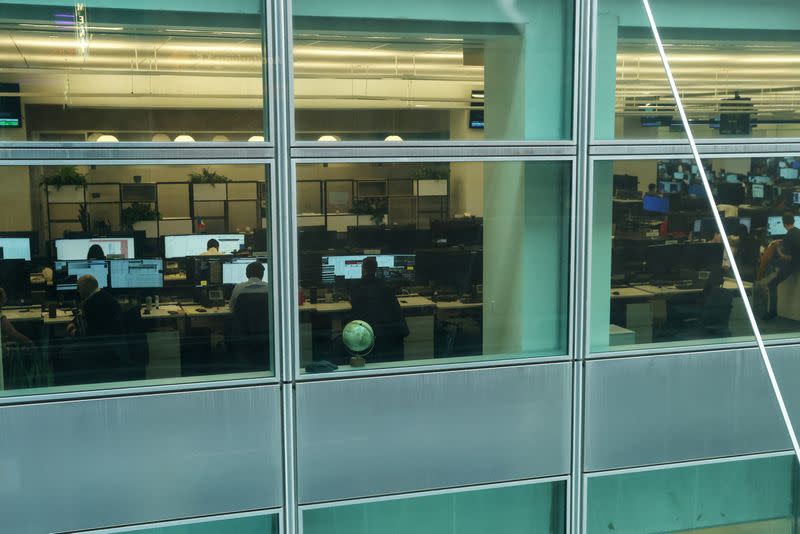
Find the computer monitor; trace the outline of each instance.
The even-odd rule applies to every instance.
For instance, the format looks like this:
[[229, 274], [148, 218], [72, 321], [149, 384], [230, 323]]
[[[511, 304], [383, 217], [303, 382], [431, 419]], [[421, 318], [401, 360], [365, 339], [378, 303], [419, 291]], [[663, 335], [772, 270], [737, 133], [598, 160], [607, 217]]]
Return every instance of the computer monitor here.
[[724, 183], [718, 184], [717, 189], [716, 201], [720, 204], [738, 205], [744, 203], [746, 195], [746, 191], [741, 183], [737, 182], [735, 183]]
[[[354, 255], [352, 256], [322, 256], [321, 260], [322, 274], [322, 283], [326, 285], [334, 285], [338, 281], [356, 280], [362, 278], [362, 264], [364, 259], [371, 255]], [[372, 255], [377, 259], [378, 268], [377, 277], [389, 281], [398, 281], [413, 282], [415, 278], [415, 254], [403, 254], [401, 255]]]
[[[298, 248], [302, 251], [325, 250], [335, 248], [336, 232], [327, 230], [326, 226], [316, 226], [312, 227], [300, 227], [298, 230]], [[266, 240], [264, 240], [262, 248], [256, 250], [264, 250], [266, 247]]]
[[140, 289], [159, 288], [163, 287], [163, 279], [164, 267], [162, 258], [148, 259], [111, 260], [109, 269], [110, 275], [110, 287], [113, 289]]
[[785, 168], [780, 168], [780, 177], [785, 180], [797, 180], [799, 175], [798, 169], [794, 168]]
[[698, 237], [711, 238], [718, 231], [715, 219], [712, 217], [704, 217], [706, 218], [696, 219], [693, 224], [693, 232], [697, 238]]
[[208, 249], [208, 240], [215, 239], [220, 244], [219, 251], [222, 254], [232, 254], [237, 252], [243, 248], [245, 240], [244, 234], [193, 234], [189, 235], [168, 235], [164, 237], [164, 252], [165, 258], [179, 258], [203, 255]]
[[739, 217], [739, 224], [744, 225], [747, 229], [747, 230], [749, 234], [752, 230], [752, 218], [750, 217]]
[[797, 205], [800, 204], [800, 192], [796, 191], [792, 192], [792, 200], [793, 204]]
[[645, 195], [643, 199], [643, 210], [646, 211], [665, 214], [669, 213], [669, 208], [670, 204], [668, 198], [659, 197], [654, 195]]
[[432, 220], [430, 224], [432, 239], [436, 242], [449, 245], [472, 246], [478, 246], [483, 244], [483, 218], [470, 217], [468, 218], [441, 220]]
[[707, 195], [704, 186], [701, 184], [691, 184], [688, 189], [689, 195], [694, 196], [699, 198], [703, 198]]
[[29, 261], [31, 260], [31, 242], [30, 238], [24, 237], [4, 237], [0, 236], [0, 250], [3, 254], [0, 254], [0, 259], [4, 259], [8, 260], [19, 259]]
[[[782, 216], [769, 216], [767, 223], [767, 232], [768, 236], [773, 237], [782, 236], [787, 234], [787, 231], [783, 225]], [[794, 220], [794, 224], [796, 227], [800, 227], [800, 216], [795, 215]]]
[[196, 285], [219, 285], [223, 284], [222, 269], [223, 264], [232, 258], [229, 256], [195, 256], [186, 264], [187, 272], [187, 279]]
[[21, 303], [30, 299], [31, 294], [31, 290], [29, 270], [27, 261], [23, 259], [4, 259], [0, 261], [0, 286], [5, 290], [7, 297], [9, 303]]
[[[267, 262], [266, 258], [248, 257], [241, 257], [239, 258], [233, 258], [222, 264], [222, 283], [225, 285], [231, 285], [246, 282], [248, 279], [246, 272], [248, 266], [257, 261], [266, 267]], [[267, 274], [265, 270], [264, 280], [267, 281]]]
[[685, 176], [686, 175], [682, 172], [676, 172], [678, 171], [674, 172], [673, 173], [673, 179], [678, 180], [683, 180]]
[[749, 177], [749, 182], [756, 184], [769, 184], [773, 181], [772, 180], [769, 176], [753, 176]]
[[659, 192], [667, 194], [675, 194], [680, 193], [681, 184], [677, 182], [667, 181], [659, 181], [658, 186]]
[[616, 194], [621, 191], [633, 192], [634, 193], [638, 191], [638, 177], [629, 175], [616, 175], [616, 173], [613, 177], [613, 181], [614, 193]]
[[765, 186], [762, 184], [752, 184], [751, 195], [753, 199], [765, 199]]
[[96, 237], [94, 238], [64, 238], [55, 240], [56, 256], [56, 260], [86, 260], [90, 248], [94, 245], [99, 245], [107, 258], [121, 258], [130, 259], [135, 258], [134, 237]]
[[483, 284], [483, 253], [479, 250], [471, 250], [453, 247], [449, 248], [423, 249], [417, 250], [416, 261], [416, 270], [417, 284], [424, 285], [430, 284], [442, 289], [450, 289], [460, 293], [470, 292], [474, 286]]
[[108, 286], [109, 270], [108, 260], [84, 260], [57, 260], [54, 264], [54, 284], [57, 291], [73, 291], [77, 290], [77, 283], [79, 278], [85, 275], [91, 275], [97, 280], [99, 288], [105, 288]]
[[739, 175], [737, 174], [726, 174], [726, 183], [733, 183], [737, 184], [740, 183]]

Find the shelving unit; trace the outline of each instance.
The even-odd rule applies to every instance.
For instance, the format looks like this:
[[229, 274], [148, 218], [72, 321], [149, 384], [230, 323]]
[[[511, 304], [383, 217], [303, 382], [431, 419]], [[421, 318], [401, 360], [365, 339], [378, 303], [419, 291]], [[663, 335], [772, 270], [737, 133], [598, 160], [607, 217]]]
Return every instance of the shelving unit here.
[[429, 228], [431, 220], [447, 218], [449, 213], [449, 200], [450, 186], [449, 179], [433, 180], [404, 179], [356, 180], [331, 179], [333, 180], [304, 180], [298, 182], [298, 222], [300, 227], [309, 226], [324, 226], [329, 230], [345, 232], [348, 226], [368, 226], [374, 224], [368, 215], [357, 215], [351, 212], [354, 202], [368, 198], [386, 199], [388, 203], [388, 213], [384, 222], [389, 225], [400, 224], [413, 224], [422, 229]]

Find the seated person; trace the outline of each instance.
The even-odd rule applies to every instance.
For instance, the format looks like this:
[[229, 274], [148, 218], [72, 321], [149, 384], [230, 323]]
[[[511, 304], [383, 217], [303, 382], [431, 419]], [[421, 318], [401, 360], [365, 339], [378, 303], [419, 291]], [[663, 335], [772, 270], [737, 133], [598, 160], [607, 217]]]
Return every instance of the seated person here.
[[3, 315], [1, 310], [8, 300], [7, 295], [4, 289], [0, 287], [0, 334], [3, 343], [14, 342], [21, 344], [29, 345], [32, 344], [31, 340], [16, 330], [10, 320], [4, 315]]
[[[261, 371], [269, 369], [269, 337], [268, 284], [262, 280], [266, 269], [258, 260], [247, 265], [246, 269], [247, 281], [236, 284], [231, 295], [230, 306], [233, 316], [233, 322], [232, 327], [234, 336], [231, 340], [236, 356], [236, 363], [241, 371]], [[238, 368], [232, 368], [228, 371], [234, 371]]]
[[777, 289], [779, 284], [800, 270], [800, 230], [794, 226], [794, 212], [785, 212], [782, 218], [783, 225], [787, 232], [778, 246], [772, 245], [767, 248], [774, 251], [774, 258], [776, 262], [776, 269], [758, 282], [761, 290], [766, 289], [769, 293], [769, 308], [764, 318], [769, 319], [777, 317]]
[[207, 245], [207, 250], [200, 255], [204, 256], [209, 256], [222, 255], [219, 249], [220, 246], [218, 241], [212, 238], [208, 240]]
[[92, 244], [87, 253], [87, 260], [105, 260], [106, 258], [105, 254], [101, 246], [97, 244]]
[[122, 310], [120, 304], [110, 292], [104, 289], [100, 289], [98, 282], [94, 276], [88, 274], [80, 277], [77, 284], [79, 295], [82, 300], [79, 313], [73, 322], [68, 325], [67, 331], [70, 336], [103, 336], [118, 335], [122, 333]]
[[[246, 294], [268, 294], [268, 284], [262, 280], [266, 269], [259, 261], [255, 261], [247, 265], [246, 270], [247, 281], [236, 284], [234, 287], [231, 295], [230, 304], [231, 311], [236, 311], [236, 305], [240, 296]], [[264, 310], [265, 314], [268, 311]]]
[[402, 360], [404, 356], [404, 339], [409, 335], [409, 330], [398, 301], [390, 287], [377, 277], [378, 266], [376, 257], [366, 257], [362, 263], [362, 278], [353, 284], [350, 293], [350, 300], [352, 308], [351, 320], [362, 320], [371, 325], [375, 335], [375, 345], [371, 354], [366, 357], [368, 362], [381, 362]]

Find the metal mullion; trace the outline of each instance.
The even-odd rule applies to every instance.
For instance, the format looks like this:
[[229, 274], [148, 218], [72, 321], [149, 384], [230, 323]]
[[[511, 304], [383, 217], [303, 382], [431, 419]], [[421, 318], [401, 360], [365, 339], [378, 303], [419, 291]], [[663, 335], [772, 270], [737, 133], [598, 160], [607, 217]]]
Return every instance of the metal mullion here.
[[[614, 144], [593, 145], [589, 148], [591, 155], [599, 157], [634, 156], [640, 156], [644, 158], [648, 156], [666, 157], [670, 154], [675, 154], [682, 159], [691, 154], [691, 146], [687, 143], [612, 143]], [[698, 147], [703, 149], [703, 158], [750, 157], [761, 154], [768, 156], [773, 156], [783, 154], [800, 153], [800, 144], [793, 143], [779, 144], [755, 144], [749, 143], [727, 144], [704, 144], [698, 143]]]
[[0, 145], [0, 161], [25, 160], [60, 161], [93, 160], [100, 162], [130, 161], [134, 163], [151, 160], [173, 160], [187, 163], [198, 162], [206, 162], [218, 159], [268, 159], [274, 156], [274, 149], [263, 146], [252, 146], [257, 144], [252, 142], [249, 146], [237, 144], [238, 146], [225, 146], [221, 143], [193, 143], [191, 147], [173, 146], [132, 147], [114, 143], [112, 147], [85, 146], [69, 146], [55, 143], [48, 147], [20, 146], [11, 147]]

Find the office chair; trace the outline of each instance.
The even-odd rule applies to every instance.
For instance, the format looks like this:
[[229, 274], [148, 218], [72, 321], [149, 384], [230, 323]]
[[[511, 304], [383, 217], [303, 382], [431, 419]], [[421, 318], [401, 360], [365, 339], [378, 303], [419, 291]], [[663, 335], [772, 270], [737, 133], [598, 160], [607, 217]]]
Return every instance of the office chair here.
[[269, 369], [269, 339], [270, 323], [268, 301], [268, 295], [264, 293], [244, 293], [238, 297], [235, 309], [232, 310], [233, 321], [231, 326], [233, 335], [232, 346], [237, 366], [243, 371], [261, 371]]

